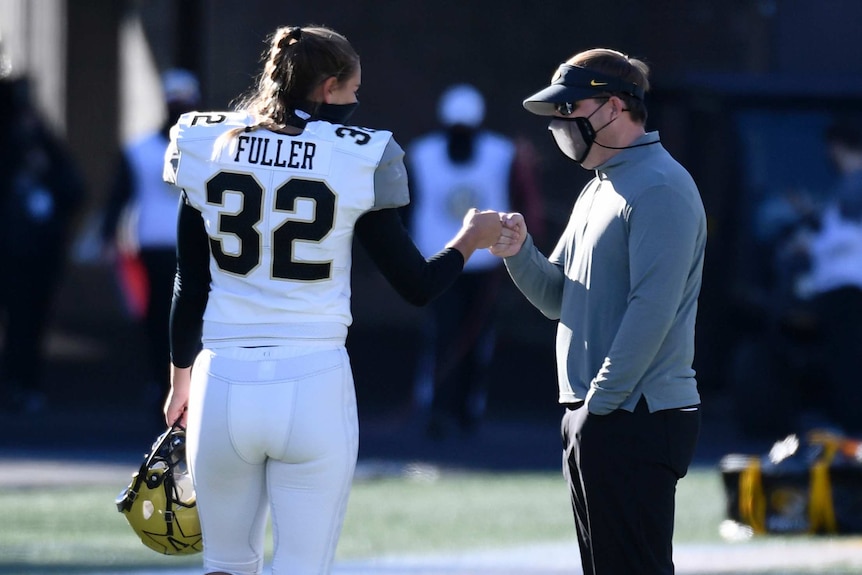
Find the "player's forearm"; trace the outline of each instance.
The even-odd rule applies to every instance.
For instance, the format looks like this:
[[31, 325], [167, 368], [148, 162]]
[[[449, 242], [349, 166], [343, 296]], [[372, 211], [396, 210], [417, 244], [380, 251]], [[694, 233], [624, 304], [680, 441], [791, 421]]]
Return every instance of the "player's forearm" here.
[[396, 209], [386, 209], [367, 213], [358, 220], [355, 229], [356, 236], [383, 275], [401, 297], [413, 305], [423, 306], [435, 298], [453, 283], [463, 268], [464, 258], [456, 249], [445, 249], [427, 260], [416, 247], [403, 225]]
[[462, 228], [458, 233], [445, 247], [457, 250], [462, 256], [465, 262], [469, 259], [476, 250], [480, 248], [478, 235], [474, 230]]
[[203, 316], [208, 301], [210, 278], [208, 263], [209, 253], [208, 241], [201, 214], [189, 205], [184, 203], [180, 207], [178, 226], [178, 245], [177, 252], [178, 262], [170, 319], [169, 332], [172, 362], [179, 367], [187, 367], [191, 365], [200, 348], [200, 344]]

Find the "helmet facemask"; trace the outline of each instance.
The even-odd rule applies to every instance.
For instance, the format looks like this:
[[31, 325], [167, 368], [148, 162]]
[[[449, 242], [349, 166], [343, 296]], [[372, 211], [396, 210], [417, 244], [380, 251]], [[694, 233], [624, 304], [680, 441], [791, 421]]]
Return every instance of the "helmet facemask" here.
[[124, 514], [133, 529], [147, 547], [165, 555], [195, 554], [202, 551], [203, 545], [194, 489], [186, 464], [185, 453], [185, 428], [175, 425], [158, 437], [138, 471], [133, 475], [131, 483], [119, 495], [116, 501], [118, 511]]

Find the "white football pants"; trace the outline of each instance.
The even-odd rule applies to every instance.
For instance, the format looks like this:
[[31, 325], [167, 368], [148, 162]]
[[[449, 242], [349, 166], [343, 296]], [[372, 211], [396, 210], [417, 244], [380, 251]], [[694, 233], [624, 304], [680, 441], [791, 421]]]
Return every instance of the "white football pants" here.
[[194, 482], [204, 542], [204, 566], [207, 572], [222, 571], [238, 575], [256, 575], [262, 573], [266, 522], [271, 512], [274, 537], [273, 574], [329, 574], [342, 526], [358, 453], [358, 422], [353, 376], [344, 344], [328, 343], [301, 346], [206, 349], [199, 354], [193, 367], [187, 433], [187, 459]]

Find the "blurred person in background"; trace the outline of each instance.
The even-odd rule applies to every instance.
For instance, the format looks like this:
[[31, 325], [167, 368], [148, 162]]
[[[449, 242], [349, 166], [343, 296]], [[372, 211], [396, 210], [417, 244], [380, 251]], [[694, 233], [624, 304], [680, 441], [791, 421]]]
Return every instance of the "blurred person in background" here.
[[[543, 226], [542, 205], [537, 182], [535, 152], [527, 140], [515, 140], [484, 128], [485, 102], [483, 95], [472, 85], [463, 83], [449, 86], [439, 98], [437, 114], [441, 129], [420, 137], [408, 147], [406, 156], [411, 179], [412, 202], [404, 209], [405, 219], [418, 248], [429, 257], [460, 228], [465, 210], [472, 206], [505, 212], [516, 210], [524, 213], [538, 238]], [[441, 439], [456, 431], [466, 435], [474, 432], [486, 409], [490, 366], [495, 352], [499, 282], [505, 274], [501, 260], [486, 252], [478, 252], [465, 264], [464, 271], [450, 288], [429, 306], [424, 329], [424, 349], [419, 361], [415, 392], [418, 407], [427, 413], [426, 434], [433, 439]]]
[[799, 280], [806, 273], [808, 258], [799, 240], [819, 227], [823, 196], [799, 186], [770, 186], [762, 191], [760, 201], [754, 205], [750, 236], [745, 241], [746, 248], [742, 262], [736, 268], [739, 275], [732, 288], [732, 307], [726, 311], [737, 319], [741, 328], [733, 342], [728, 361], [728, 384], [735, 422], [743, 434], [751, 438], [784, 435], [794, 428], [803, 400], [802, 392], [815, 367], [812, 344], [816, 333], [815, 318], [808, 304], [799, 294]]
[[862, 434], [862, 420], [859, 415], [862, 404], [862, 385], [857, 381], [862, 368], [862, 124], [844, 117], [827, 128], [824, 137], [828, 154], [839, 175], [838, 184], [830, 194], [815, 227], [801, 230], [787, 249], [788, 253], [803, 254], [808, 267], [796, 285], [798, 294], [812, 314], [814, 333], [811, 355], [816, 367], [803, 384], [805, 388], [794, 395], [803, 399], [797, 407], [800, 427], [832, 427], [846, 433]]
[[169, 318], [176, 264], [176, 216], [179, 197], [177, 190], [162, 180], [164, 158], [169, 140], [169, 130], [183, 113], [194, 110], [201, 102], [199, 84], [195, 75], [185, 69], [169, 69], [162, 74], [161, 82], [167, 115], [159, 130], [144, 134], [125, 145], [117, 162], [116, 171], [105, 209], [101, 233], [104, 254], [116, 267], [121, 290], [131, 315], [143, 325], [147, 346], [147, 394], [153, 417], [161, 424], [161, 408], [169, 389]]
[[8, 411], [33, 414], [42, 411], [47, 403], [44, 387], [45, 347], [47, 330], [56, 293], [63, 277], [71, 228], [85, 194], [82, 175], [62, 141], [49, 129], [32, 102], [28, 78], [2, 77], [0, 81], [0, 220], [0, 255], [4, 270], [0, 284], [0, 324], [3, 328], [3, 347], [0, 359], [0, 407]]

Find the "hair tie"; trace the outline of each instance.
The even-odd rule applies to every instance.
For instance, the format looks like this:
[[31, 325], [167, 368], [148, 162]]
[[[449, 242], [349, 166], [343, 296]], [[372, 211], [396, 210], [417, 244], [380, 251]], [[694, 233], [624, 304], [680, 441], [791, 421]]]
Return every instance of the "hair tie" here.
[[292, 45], [299, 42], [302, 37], [302, 27], [294, 27], [288, 31], [287, 37], [293, 40], [287, 44]]

